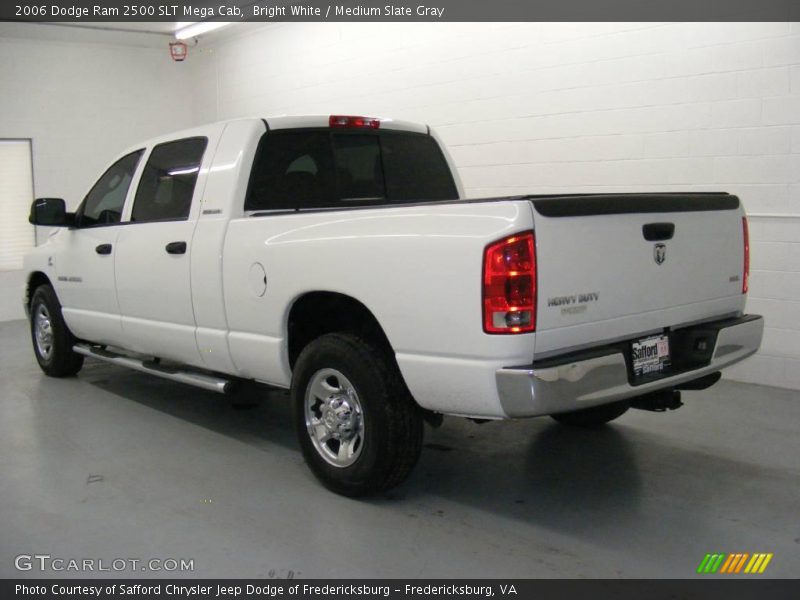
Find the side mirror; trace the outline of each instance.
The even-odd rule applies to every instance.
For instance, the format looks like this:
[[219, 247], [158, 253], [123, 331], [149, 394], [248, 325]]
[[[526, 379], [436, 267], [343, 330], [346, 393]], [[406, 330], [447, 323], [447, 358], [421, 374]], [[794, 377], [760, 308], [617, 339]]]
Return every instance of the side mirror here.
[[29, 222], [36, 225], [55, 227], [66, 227], [73, 226], [75, 221], [73, 213], [67, 213], [65, 202], [62, 198], [40, 198], [35, 200], [32, 204], [29, 218]]

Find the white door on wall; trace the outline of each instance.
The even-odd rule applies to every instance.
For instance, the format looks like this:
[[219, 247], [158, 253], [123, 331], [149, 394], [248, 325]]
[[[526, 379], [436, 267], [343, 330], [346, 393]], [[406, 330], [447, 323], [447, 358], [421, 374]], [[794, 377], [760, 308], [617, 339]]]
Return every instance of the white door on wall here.
[[30, 206], [33, 199], [32, 169], [30, 140], [0, 140], [0, 271], [17, 270], [22, 268], [24, 254], [35, 246], [35, 228], [28, 221]]

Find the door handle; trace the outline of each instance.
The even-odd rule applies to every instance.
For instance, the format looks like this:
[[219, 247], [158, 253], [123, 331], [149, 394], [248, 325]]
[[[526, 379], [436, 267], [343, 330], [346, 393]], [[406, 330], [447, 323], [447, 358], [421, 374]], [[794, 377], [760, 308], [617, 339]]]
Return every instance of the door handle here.
[[112, 251], [112, 244], [108, 243], [100, 244], [100, 245], [96, 246], [95, 250], [97, 254], [102, 255], [110, 255]]
[[177, 241], [168, 243], [165, 247], [166, 252], [170, 254], [185, 254], [187, 249], [187, 243], [184, 241]]
[[643, 226], [643, 235], [646, 241], [662, 241], [672, 239], [674, 234], [675, 226], [673, 223], [651, 223]]

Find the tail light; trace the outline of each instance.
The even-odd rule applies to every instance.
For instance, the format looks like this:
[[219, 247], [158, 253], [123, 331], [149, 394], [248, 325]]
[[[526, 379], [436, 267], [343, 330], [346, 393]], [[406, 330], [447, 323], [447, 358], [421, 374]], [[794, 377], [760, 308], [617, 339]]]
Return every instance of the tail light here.
[[750, 256], [749, 231], [748, 221], [746, 217], [742, 217], [744, 253], [742, 285], [742, 293], [746, 294], [749, 289]]
[[483, 270], [483, 328], [486, 333], [497, 334], [505, 334], [531, 332], [535, 330], [536, 310], [536, 262], [534, 236], [533, 232], [526, 232], [502, 239], [489, 245], [484, 251]]
[[331, 115], [329, 118], [329, 126], [333, 128], [351, 128], [374, 129], [378, 129], [380, 126], [380, 119], [360, 116], [353, 116]]

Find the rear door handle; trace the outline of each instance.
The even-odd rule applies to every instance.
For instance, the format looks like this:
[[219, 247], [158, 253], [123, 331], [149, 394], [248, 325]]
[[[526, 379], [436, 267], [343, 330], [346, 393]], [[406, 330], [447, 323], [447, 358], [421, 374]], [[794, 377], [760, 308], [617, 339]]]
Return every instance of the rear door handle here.
[[166, 252], [170, 254], [185, 254], [187, 249], [187, 243], [184, 241], [177, 241], [168, 243], [165, 247]]
[[112, 244], [108, 243], [100, 244], [100, 245], [96, 246], [95, 250], [97, 254], [102, 255], [110, 255], [112, 251]]
[[673, 223], [652, 223], [643, 225], [643, 235], [646, 241], [662, 241], [672, 239], [674, 234], [675, 226]]

